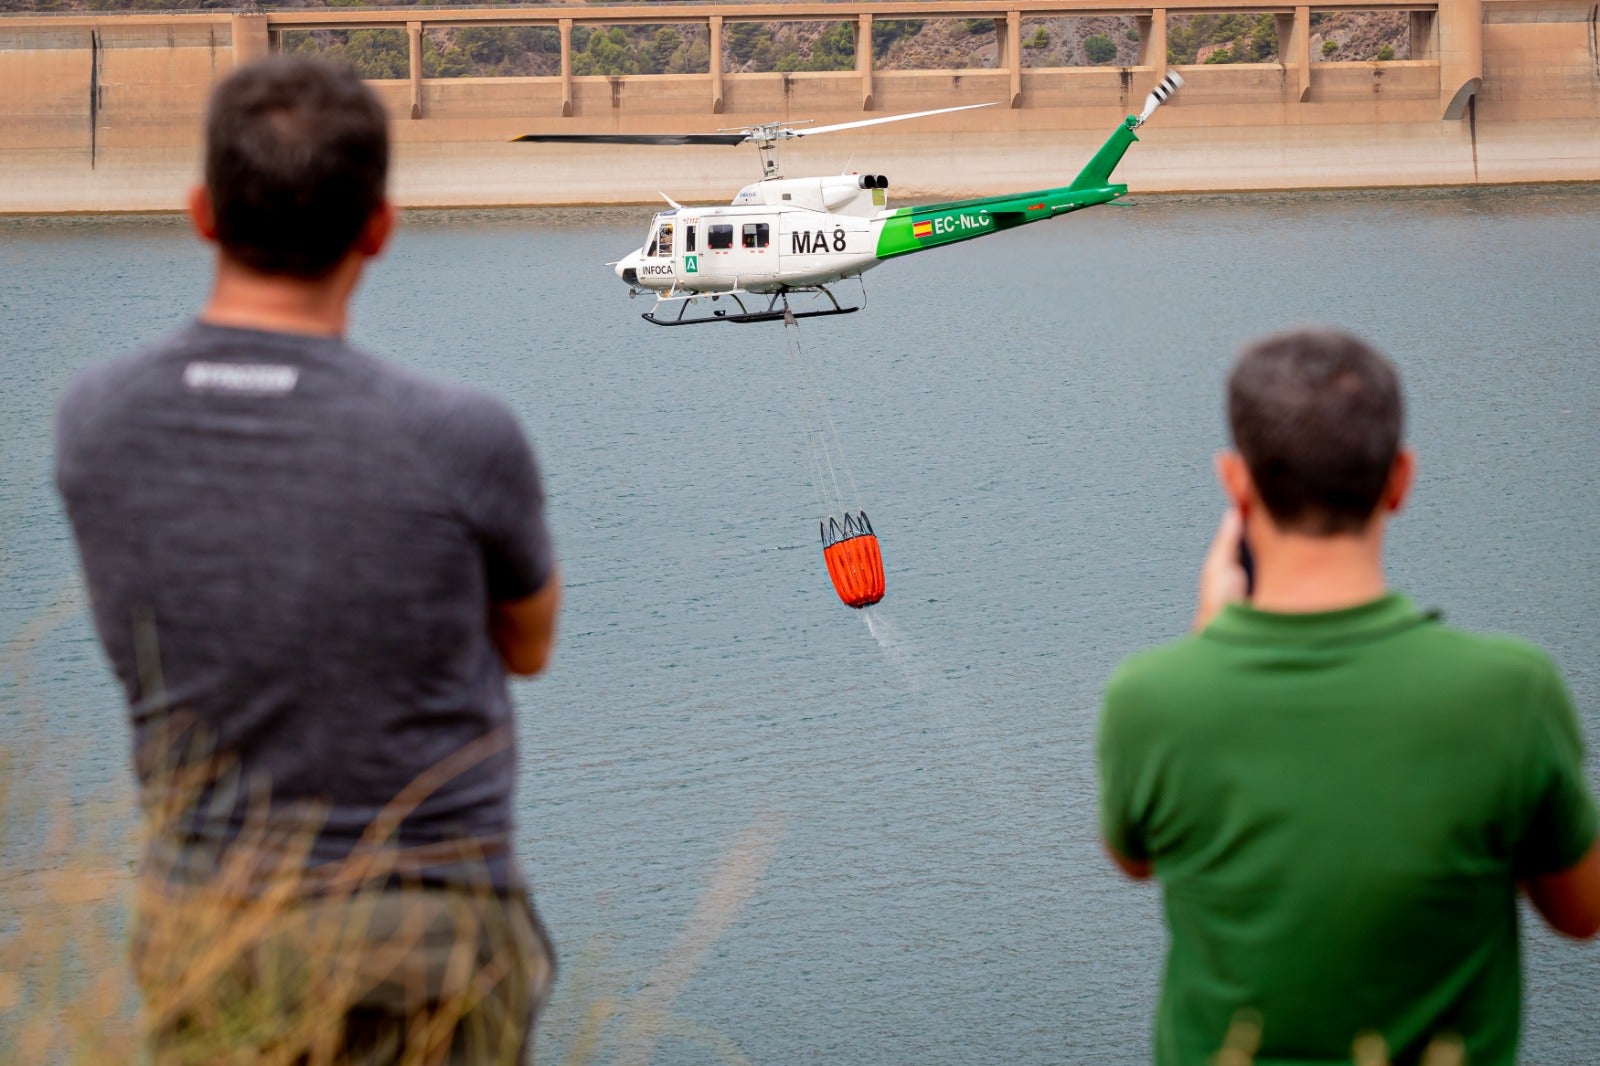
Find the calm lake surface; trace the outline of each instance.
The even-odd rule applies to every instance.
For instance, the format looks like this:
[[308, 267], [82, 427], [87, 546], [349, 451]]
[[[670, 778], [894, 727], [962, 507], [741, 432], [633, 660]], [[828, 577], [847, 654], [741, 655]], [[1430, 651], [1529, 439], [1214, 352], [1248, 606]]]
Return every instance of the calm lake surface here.
[[[1414, 503], [1392, 532], [1392, 581], [1461, 625], [1517, 632], [1549, 649], [1571, 685], [1592, 751], [1600, 742], [1600, 224], [1600, 188], [1152, 198], [897, 262], [869, 274], [866, 312], [803, 325], [805, 346], [884, 548], [890, 592], [867, 614], [841, 607], [822, 570], [795, 375], [777, 325], [654, 329], [603, 264], [637, 245], [650, 210], [414, 214], [358, 300], [355, 340], [418, 370], [497, 392], [520, 412], [540, 451], [568, 593], [558, 654], [549, 676], [519, 686], [521, 851], [565, 967], [539, 1046], [547, 1062], [567, 1056], [591, 1011], [616, 1008], [600, 1031], [600, 1061], [621, 1061], [628, 1028], [671, 1016], [662, 1035], [632, 1045], [663, 1063], [1133, 1063], [1145, 1061], [1164, 940], [1157, 891], [1120, 880], [1096, 845], [1092, 737], [1100, 688], [1120, 657], [1186, 629], [1197, 565], [1221, 508], [1209, 465], [1224, 436], [1220, 384], [1241, 339], [1308, 320], [1352, 325], [1394, 357], [1404, 373], [1420, 470]], [[32, 783], [61, 794], [131, 803], [123, 711], [89, 627], [67, 530], [50, 482], [52, 406], [76, 371], [182, 324], [199, 305], [210, 262], [176, 219], [0, 220], [0, 747], [23, 753]], [[1600, 1063], [1600, 948], [1567, 944], [1528, 921], [1525, 1062]]]

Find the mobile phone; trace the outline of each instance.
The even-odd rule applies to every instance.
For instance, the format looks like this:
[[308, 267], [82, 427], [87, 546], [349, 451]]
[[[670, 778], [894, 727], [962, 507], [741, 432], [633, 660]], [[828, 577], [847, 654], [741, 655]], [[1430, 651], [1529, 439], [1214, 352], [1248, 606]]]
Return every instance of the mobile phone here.
[[1255, 580], [1255, 566], [1252, 552], [1245, 534], [1241, 531], [1238, 542], [1237, 553], [1238, 562], [1245, 575], [1247, 600], [1253, 596]]

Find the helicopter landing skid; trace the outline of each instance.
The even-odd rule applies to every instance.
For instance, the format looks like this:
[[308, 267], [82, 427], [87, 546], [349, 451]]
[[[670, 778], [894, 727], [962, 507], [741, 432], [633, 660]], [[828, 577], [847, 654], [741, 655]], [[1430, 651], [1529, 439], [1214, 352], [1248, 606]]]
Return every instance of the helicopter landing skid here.
[[[679, 326], [721, 322], [738, 323], [750, 323], [842, 315], [860, 311], [860, 306], [843, 307], [826, 287], [818, 286], [812, 288], [783, 290], [772, 295], [765, 309], [750, 310], [736, 292], [699, 295], [684, 299], [675, 318], [659, 317], [655, 312], [665, 300], [658, 301], [657, 308], [640, 316], [647, 321], [658, 326]], [[684, 317], [691, 303], [710, 295], [730, 297], [739, 308], [738, 312], [718, 309], [707, 315]], [[788, 295], [803, 292], [820, 293], [833, 305], [820, 310], [794, 311], [789, 307]]]

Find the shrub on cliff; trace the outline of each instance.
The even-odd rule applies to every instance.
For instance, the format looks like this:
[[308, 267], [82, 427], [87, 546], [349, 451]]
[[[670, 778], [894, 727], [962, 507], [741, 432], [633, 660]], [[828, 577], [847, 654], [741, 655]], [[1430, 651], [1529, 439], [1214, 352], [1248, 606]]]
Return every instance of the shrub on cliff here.
[[1115, 59], [1117, 54], [1117, 45], [1106, 36], [1097, 34], [1086, 38], [1084, 42], [1085, 53], [1090, 63], [1095, 64], [1101, 64], [1109, 62]]

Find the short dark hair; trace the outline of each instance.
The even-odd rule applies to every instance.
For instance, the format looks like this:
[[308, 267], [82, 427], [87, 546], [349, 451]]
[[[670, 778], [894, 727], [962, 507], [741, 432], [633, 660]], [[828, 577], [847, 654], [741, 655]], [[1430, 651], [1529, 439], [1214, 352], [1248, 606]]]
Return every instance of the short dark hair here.
[[324, 278], [345, 257], [384, 198], [389, 156], [387, 116], [375, 94], [350, 70], [306, 57], [275, 57], [251, 63], [233, 72], [212, 93], [206, 124], [205, 182], [212, 204], [219, 243], [229, 255], [256, 271], [312, 279]]
[[1379, 505], [1402, 440], [1403, 404], [1398, 376], [1390, 362], [1358, 337], [1334, 329], [1303, 329], [1267, 337], [1246, 347], [1228, 379], [1228, 417], [1233, 440], [1248, 467], [1257, 491], [1275, 524], [1283, 530], [1321, 536], [1358, 532], [1369, 524]]

